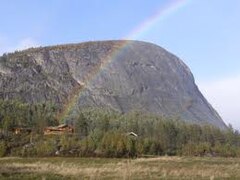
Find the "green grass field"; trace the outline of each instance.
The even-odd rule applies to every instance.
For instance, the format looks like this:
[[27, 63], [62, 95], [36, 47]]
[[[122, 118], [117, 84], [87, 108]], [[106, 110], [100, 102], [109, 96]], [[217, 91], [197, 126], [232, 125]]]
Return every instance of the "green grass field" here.
[[75, 179], [208, 179], [212, 180], [219, 179], [240, 179], [240, 159], [236, 158], [211, 158], [203, 157], [205, 158], [197, 157], [192, 158], [190, 157], [166, 157], [148, 158], [128, 159], [84, 158], [62, 158], [58, 157], [54, 158], [15, 158], [10, 157], [6, 158], [0, 158], [0, 179]]

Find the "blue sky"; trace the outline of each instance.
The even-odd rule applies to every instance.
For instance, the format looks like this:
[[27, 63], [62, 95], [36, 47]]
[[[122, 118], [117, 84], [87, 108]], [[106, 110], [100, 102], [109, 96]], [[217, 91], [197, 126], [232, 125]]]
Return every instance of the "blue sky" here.
[[[139, 27], [143, 27], [137, 34], [133, 34], [135, 39], [147, 41], [155, 43], [163, 47], [181, 58], [191, 69], [195, 77], [197, 84], [209, 101], [217, 110], [227, 123], [232, 123], [234, 127], [240, 129], [240, 38], [240, 0], [190, 0], [186, 1], [156, 0], [117, 0], [113, 1], [105, 0], [23, 0], [19, 1], [7, 0], [2, 0], [0, 7], [0, 54], [18, 49], [22, 49], [33, 46], [42, 46], [67, 43], [82, 42], [92, 40], [122, 39], [124, 37], [129, 37], [130, 33]], [[166, 10], [151, 26], [142, 26], [147, 21], [164, 9]], [[171, 11], [165, 9], [173, 7]]]

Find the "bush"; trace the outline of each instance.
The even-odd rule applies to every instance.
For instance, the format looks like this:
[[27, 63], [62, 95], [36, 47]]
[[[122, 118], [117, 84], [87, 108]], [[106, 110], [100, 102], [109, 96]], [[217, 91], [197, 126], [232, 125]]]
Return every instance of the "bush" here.
[[80, 141], [80, 151], [79, 156], [84, 157], [94, 156], [96, 155], [95, 151], [97, 147], [96, 146], [95, 142], [94, 141], [91, 137], [87, 137]]
[[45, 140], [41, 142], [35, 144], [34, 146], [35, 152], [36, 150], [36, 155], [42, 157], [51, 156], [55, 155], [56, 149], [57, 151], [56, 146], [53, 140], [52, 139], [48, 139], [46, 140]]
[[1, 157], [5, 156], [6, 152], [6, 143], [4, 141], [0, 141], [0, 157]]
[[136, 140], [130, 137], [125, 134], [124, 133], [111, 131], [106, 133], [105, 134], [102, 139], [100, 146], [100, 150], [106, 158], [107, 157], [135, 157], [137, 154], [137, 144]]
[[189, 142], [188, 144], [184, 145], [182, 149], [182, 153], [181, 153], [182, 155], [191, 156], [204, 156], [210, 154], [212, 154], [211, 145], [207, 142], [197, 143]]

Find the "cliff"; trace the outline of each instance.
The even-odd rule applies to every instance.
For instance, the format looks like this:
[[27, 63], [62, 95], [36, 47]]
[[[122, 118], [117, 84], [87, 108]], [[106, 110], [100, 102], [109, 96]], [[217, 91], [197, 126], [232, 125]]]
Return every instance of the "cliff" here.
[[216, 126], [222, 128], [226, 127], [221, 118], [203, 96], [194, 82], [194, 78], [188, 67], [176, 56], [156, 45], [149, 43], [137, 41], [98, 41], [76, 44], [64, 45], [30, 49], [23, 51], [5, 55], [0, 58], [0, 98], [5, 100], [8, 99], [18, 99], [25, 102], [34, 103], [38, 102], [51, 101], [59, 104], [63, 107], [73, 104], [79, 107], [107, 107], [122, 112], [127, 112], [137, 110], [166, 116], [177, 117], [185, 121], [203, 124], [208, 123]]

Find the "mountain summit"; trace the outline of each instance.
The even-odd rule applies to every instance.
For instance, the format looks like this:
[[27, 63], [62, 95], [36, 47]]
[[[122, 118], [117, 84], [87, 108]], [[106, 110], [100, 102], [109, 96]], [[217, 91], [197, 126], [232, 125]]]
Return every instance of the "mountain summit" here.
[[202, 124], [208, 123], [221, 128], [226, 127], [221, 118], [203, 96], [194, 82], [194, 77], [189, 69], [179, 58], [160, 47], [156, 45], [149, 43], [137, 41], [97, 41], [77, 44], [72, 44], [30, 49], [5, 55], [0, 58], [0, 98], [5, 100], [10, 99], [18, 99], [22, 101], [32, 103], [50, 101], [58, 103], [63, 107], [70, 104], [74, 104], [79, 107], [105, 107], [125, 113], [126, 112], [138, 110], [149, 113], [173, 117], [177, 117], [185, 121]]

